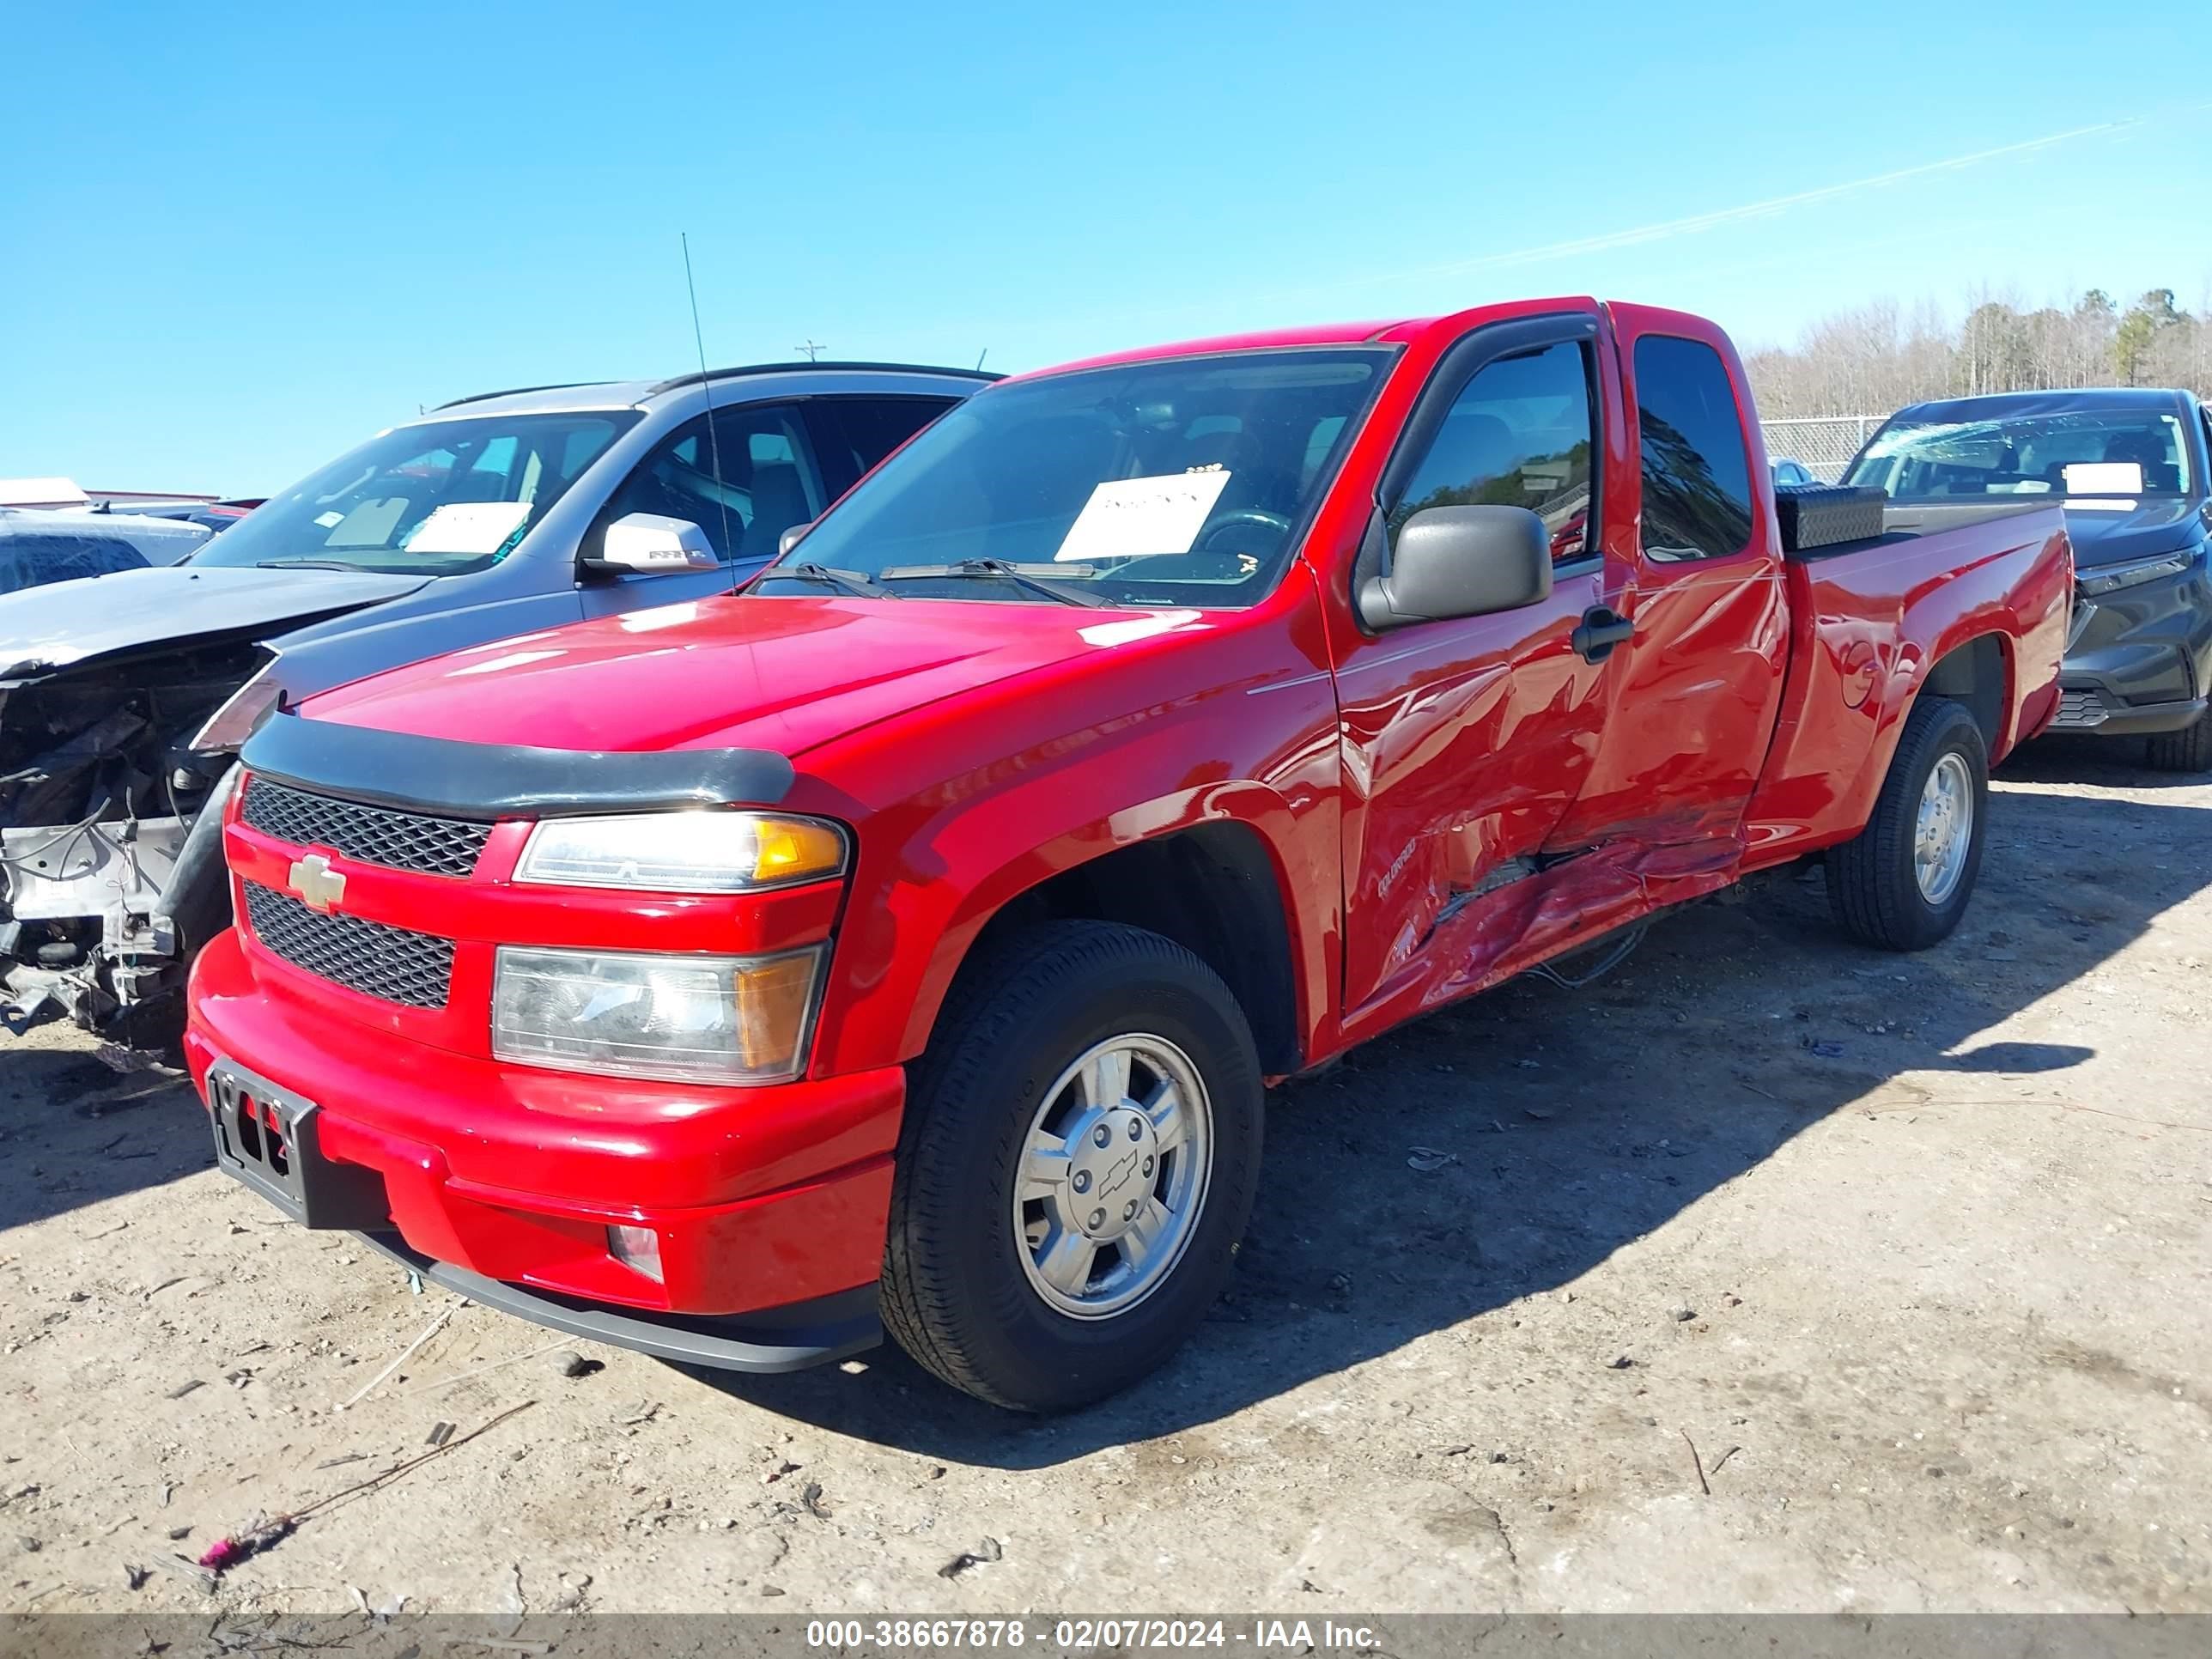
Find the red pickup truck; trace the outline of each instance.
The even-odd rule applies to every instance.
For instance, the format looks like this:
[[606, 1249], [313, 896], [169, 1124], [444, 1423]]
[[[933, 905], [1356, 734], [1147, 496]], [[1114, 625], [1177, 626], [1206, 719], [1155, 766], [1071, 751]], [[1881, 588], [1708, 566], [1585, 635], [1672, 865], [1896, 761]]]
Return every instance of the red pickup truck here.
[[551, 1326], [708, 1365], [780, 1370], [849, 1354], [890, 1334], [948, 1383], [1014, 1408], [1060, 1409], [1131, 1384], [1188, 1336], [1224, 1285], [1255, 1195], [1265, 1087], [1395, 1025], [1775, 866], [1819, 857], [1843, 928], [1893, 950], [1932, 945], [1958, 923], [1982, 857], [1988, 766], [2051, 720], [2071, 600], [2071, 552], [2056, 507], [1930, 519], [1839, 542], [1820, 526], [1868, 497], [1775, 495], [1738, 356], [1713, 325], [1669, 311], [1572, 298], [1494, 306], [1435, 319], [1272, 333], [1140, 351], [1006, 380], [929, 427], [811, 527], [745, 592], [515, 638], [375, 677], [273, 716], [251, 740], [223, 835], [240, 921], [198, 958], [187, 1045], [224, 1166], [310, 1226], [356, 1229], [441, 1283]]

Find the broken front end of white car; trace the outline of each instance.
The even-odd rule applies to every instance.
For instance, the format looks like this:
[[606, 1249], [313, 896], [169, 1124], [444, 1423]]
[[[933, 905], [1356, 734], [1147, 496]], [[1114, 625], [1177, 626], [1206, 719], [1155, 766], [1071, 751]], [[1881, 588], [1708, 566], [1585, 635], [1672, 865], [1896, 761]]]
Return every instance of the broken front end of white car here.
[[252, 636], [202, 638], [93, 657], [48, 670], [33, 661], [0, 671], [0, 1021], [15, 1032], [64, 1015], [124, 1050], [167, 1050], [181, 1032], [185, 975], [193, 952], [228, 923], [230, 908], [219, 845], [222, 807], [234, 781], [235, 753], [258, 714], [254, 683], [275, 657]]

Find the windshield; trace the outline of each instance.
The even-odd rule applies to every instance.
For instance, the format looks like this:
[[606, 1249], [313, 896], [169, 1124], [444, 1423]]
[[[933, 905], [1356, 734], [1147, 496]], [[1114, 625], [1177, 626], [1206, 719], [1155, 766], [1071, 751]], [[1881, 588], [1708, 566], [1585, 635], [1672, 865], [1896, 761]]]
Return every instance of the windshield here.
[[2185, 495], [2191, 492], [2190, 449], [2177, 416], [2146, 410], [2117, 410], [1966, 422], [1898, 423], [1876, 434], [1844, 482], [1885, 488], [1894, 501], [1942, 501], [2020, 495], [2096, 499]]
[[504, 557], [577, 477], [638, 415], [624, 410], [568, 414], [489, 415], [414, 424], [387, 431], [257, 508], [196, 556], [195, 565], [322, 568], [443, 576], [484, 568]]
[[[1116, 605], [1250, 605], [1271, 589], [1290, 556], [1295, 530], [1328, 480], [1394, 353], [1364, 348], [1255, 351], [1079, 371], [990, 388], [958, 406], [899, 453], [748, 590], [784, 595], [815, 590], [799, 572], [821, 568], [862, 576], [900, 596], [1054, 603], [1049, 587], [1014, 579], [1014, 572]], [[1004, 562], [994, 573], [975, 562]]]

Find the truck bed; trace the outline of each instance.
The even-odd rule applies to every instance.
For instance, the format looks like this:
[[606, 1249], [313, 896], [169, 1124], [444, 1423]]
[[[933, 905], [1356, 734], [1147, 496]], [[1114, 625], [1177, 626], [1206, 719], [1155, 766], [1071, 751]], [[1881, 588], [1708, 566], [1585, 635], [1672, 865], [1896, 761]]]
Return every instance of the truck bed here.
[[[1867, 821], [1913, 697], [1926, 689], [1944, 696], [1951, 682], [2002, 688], [1980, 696], [1974, 710], [1994, 763], [2048, 724], [2057, 708], [2057, 671], [2065, 639], [2072, 592], [2071, 556], [2063, 511], [2057, 504], [1980, 503], [1887, 508], [1881, 536], [1790, 553], [1784, 562], [1791, 632], [1789, 668], [1774, 740], [1746, 820], [1747, 869], [1773, 865], [1849, 838]], [[2002, 672], [1975, 677], [1963, 672], [1970, 653], [1996, 653]]]

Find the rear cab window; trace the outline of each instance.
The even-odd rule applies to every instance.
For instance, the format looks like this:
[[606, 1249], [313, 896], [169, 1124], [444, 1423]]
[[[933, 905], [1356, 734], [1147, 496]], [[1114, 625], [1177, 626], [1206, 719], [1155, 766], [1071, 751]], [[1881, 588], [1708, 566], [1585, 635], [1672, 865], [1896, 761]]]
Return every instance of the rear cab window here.
[[1717, 351], [1704, 342], [1652, 333], [1637, 339], [1633, 357], [1641, 453], [1643, 553], [1646, 560], [1666, 563], [1729, 557], [1750, 546], [1753, 522], [1748, 453], [1741, 416], [1726, 366]]

